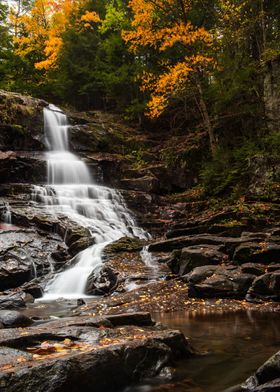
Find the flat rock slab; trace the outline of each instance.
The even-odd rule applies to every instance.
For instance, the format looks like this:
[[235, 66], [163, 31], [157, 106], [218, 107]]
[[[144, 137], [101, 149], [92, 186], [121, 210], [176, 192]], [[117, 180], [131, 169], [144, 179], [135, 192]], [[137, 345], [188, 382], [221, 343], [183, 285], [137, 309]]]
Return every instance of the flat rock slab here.
[[[161, 326], [152, 326], [153, 322], [148, 314], [135, 314], [108, 316], [103, 318], [85, 317], [75, 317], [59, 320], [28, 328], [4, 330], [0, 331], [0, 391], [10, 392], [38, 392], [87, 391], [94, 392], [114, 390], [147, 377], [159, 375], [167, 367], [172, 366], [175, 358], [186, 358], [192, 355], [193, 351], [187, 339], [178, 331], [168, 330]], [[128, 325], [128, 323], [150, 324], [148, 326]], [[127, 324], [117, 327], [113, 327], [112, 323], [119, 324]]]

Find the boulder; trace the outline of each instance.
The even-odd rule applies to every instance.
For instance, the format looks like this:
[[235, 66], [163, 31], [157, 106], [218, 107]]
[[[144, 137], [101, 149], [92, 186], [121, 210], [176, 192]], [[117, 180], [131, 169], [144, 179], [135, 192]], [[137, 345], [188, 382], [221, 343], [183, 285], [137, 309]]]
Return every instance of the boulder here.
[[267, 273], [258, 277], [253, 281], [248, 293], [251, 297], [255, 298], [259, 298], [265, 300], [271, 300], [280, 301], [280, 271], [273, 272]]
[[209, 277], [213, 275], [217, 268], [217, 266], [213, 265], [207, 265], [203, 266], [194, 268], [191, 272], [183, 276], [182, 275], [182, 280], [187, 283], [190, 283], [191, 285], [199, 283], [205, 280]]
[[193, 246], [187, 247], [177, 251], [173, 251], [171, 261], [167, 262], [173, 273], [178, 274], [182, 276], [193, 270], [194, 268], [207, 265], [216, 265], [226, 261], [228, 257], [223, 253], [219, 251], [220, 247], [213, 245], [195, 245]]
[[242, 384], [238, 386], [228, 389], [227, 392], [279, 392], [280, 388], [280, 351], [279, 351], [269, 359], [258, 369], [254, 375], [250, 377]]
[[208, 298], [235, 298], [237, 299], [244, 298], [255, 277], [255, 275], [243, 273], [239, 267], [231, 266], [221, 267], [223, 266], [219, 266], [211, 271], [214, 273], [210, 276], [205, 274], [206, 278], [202, 281], [194, 282], [190, 281], [190, 276], [189, 279], [189, 297]]
[[144, 241], [138, 238], [124, 237], [123, 237], [118, 240], [111, 243], [105, 247], [104, 252], [106, 254], [112, 254], [122, 252], [129, 252], [140, 251], [143, 247]]
[[15, 250], [12, 254], [12, 251], [5, 255], [4, 259], [0, 268], [0, 291], [3, 291], [12, 288], [18, 287], [24, 283], [32, 279], [34, 275], [34, 269], [33, 264], [31, 258], [26, 255], [22, 255], [22, 257], [18, 256], [19, 250]]
[[0, 309], [16, 309], [25, 307], [25, 300], [22, 294], [23, 293], [18, 293], [12, 294], [8, 293], [8, 294], [0, 296]]
[[277, 263], [280, 258], [280, 245], [272, 243], [268, 243], [264, 241], [260, 243], [252, 242], [246, 242], [237, 247], [235, 251], [233, 256], [233, 260], [241, 264], [251, 262], [264, 264]]
[[60, 265], [65, 263], [69, 258], [70, 255], [69, 254], [66, 248], [60, 244], [59, 244], [54, 252], [51, 253], [51, 256], [55, 262], [55, 267], [60, 267]]
[[80, 239], [72, 243], [68, 250], [68, 251], [71, 256], [75, 256], [78, 253], [86, 249], [95, 244], [95, 239], [91, 237], [83, 237], [85, 238], [80, 238]]
[[61, 233], [65, 235], [65, 242], [68, 247], [69, 247], [74, 243], [79, 240], [83, 238], [91, 238], [91, 234], [89, 230], [87, 228], [79, 226], [73, 225], [75, 226], [65, 228], [65, 232]]
[[263, 275], [267, 266], [261, 264], [253, 263], [244, 263], [246, 264], [242, 264], [241, 267], [242, 272], [252, 274], [258, 276]]
[[7, 328], [11, 328], [26, 327], [32, 324], [33, 322], [31, 319], [25, 316], [19, 312], [18, 311], [10, 310], [0, 310], [0, 322]]
[[117, 285], [118, 278], [115, 272], [110, 268], [106, 266], [102, 265], [93, 270], [93, 272], [88, 276], [85, 292], [88, 295], [103, 295], [108, 293], [112, 291]]
[[34, 298], [41, 298], [43, 294], [43, 289], [41, 285], [35, 280], [30, 281], [32, 282], [28, 282], [22, 286], [21, 285], [21, 290], [25, 293], [29, 294], [30, 295]]

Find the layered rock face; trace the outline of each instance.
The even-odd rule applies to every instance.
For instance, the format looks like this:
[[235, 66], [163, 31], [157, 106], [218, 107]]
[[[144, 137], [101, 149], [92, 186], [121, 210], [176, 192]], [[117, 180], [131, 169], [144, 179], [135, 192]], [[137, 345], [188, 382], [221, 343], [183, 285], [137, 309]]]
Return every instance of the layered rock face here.
[[[106, 267], [99, 275], [93, 274], [87, 285], [88, 292], [103, 294], [116, 290], [122, 291], [149, 280], [154, 275], [161, 278], [172, 273], [182, 278], [191, 297], [205, 297], [246, 298], [250, 300], [278, 300], [279, 248], [279, 230], [276, 225], [279, 215], [279, 209], [275, 203], [250, 201], [237, 211], [236, 207], [227, 208], [220, 212], [207, 211], [207, 202], [194, 194], [182, 193], [168, 196], [166, 192], [187, 188], [194, 183], [196, 172], [190, 177], [189, 168], [181, 169], [182, 173], [171, 171], [159, 161], [158, 144], [163, 142], [150, 135], [144, 137], [139, 130], [130, 129], [108, 114], [90, 113], [67, 113], [71, 123], [69, 127], [71, 148], [79, 153], [87, 163], [96, 182], [122, 187], [122, 193], [128, 205], [136, 216], [140, 225], [152, 233], [155, 239], [148, 247], [158, 261], [152, 269], [148, 259], [139, 255], [145, 242], [131, 244], [129, 240], [123, 240], [106, 251]], [[14, 226], [1, 226], [2, 233], [0, 239], [4, 244], [1, 250], [0, 287], [3, 293], [10, 289], [24, 286], [24, 292], [38, 297], [52, 273], [74, 264], [76, 254], [94, 243], [89, 231], [64, 216], [48, 216], [40, 204], [40, 195], [32, 184], [46, 182], [46, 167], [42, 109], [48, 105], [45, 101], [1, 91], [0, 96], [1, 114], [0, 141], [1, 149], [0, 153], [1, 167], [0, 212], [3, 218], [10, 212]], [[267, 183], [266, 177], [258, 172], [259, 162], [251, 162], [253, 188], [248, 191], [256, 196]], [[128, 152], [135, 143], [149, 144], [154, 154], [143, 149], [141, 156], [141, 167], [131, 166]], [[264, 171], [272, 175], [267, 162]], [[127, 262], [133, 267], [127, 269]]]

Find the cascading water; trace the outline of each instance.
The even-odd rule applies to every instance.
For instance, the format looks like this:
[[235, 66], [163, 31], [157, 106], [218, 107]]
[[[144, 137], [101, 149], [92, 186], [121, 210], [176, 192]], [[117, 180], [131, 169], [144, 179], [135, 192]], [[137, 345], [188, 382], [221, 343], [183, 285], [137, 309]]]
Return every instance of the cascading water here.
[[33, 197], [48, 206], [48, 211], [54, 214], [64, 214], [81, 225], [88, 228], [95, 241], [94, 245], [79, 253], [75, 258], [76, 264], [72, 267], [56, 275], [46, 288], [44, 299], [55, 299], [59, 297], [70, 298], [79, 298], [84, 296], [87, 279], [91, 272], [102, 264], [102, 252], [106, 245], [124, 236], [136, 236], [142, 238], [148, 238], [148, 234], [144, 230], [137, 228], [135, 223], [128, 211], [121, 195], [116, 191], [106, 187], [93, 184], [90, 173], [85, 163], [69, 151], [68, 129], [67, 118], [57, 107], [52, 105], [44, 109], [44, 122], [47, 145], [49, 150], [47, 154], [48, 172], [48, 185], [44, 187], [34, 186]]
[[4, 223], [9, 224], [13, 223], [12, 222], [12, 215], [11, 210], [9, 204], [6, 204], [5, 206], [5, 210], [2, 214], [2, 218], [4, 222]]

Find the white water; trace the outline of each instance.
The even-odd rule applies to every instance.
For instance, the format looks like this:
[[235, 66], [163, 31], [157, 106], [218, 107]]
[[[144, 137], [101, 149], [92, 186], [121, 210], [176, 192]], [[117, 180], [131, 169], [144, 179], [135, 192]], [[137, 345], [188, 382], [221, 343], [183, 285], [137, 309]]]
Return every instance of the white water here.
[[12, 222], [12, 213], [9, 205], [8, 202], [5, 206], [6, 209], [5, 210], [2, 214], [2, 218], [4, 222], [4, 223], [9, 224], [13, 223]]
[[48, 166], [48, 183], [46, 187], [34, 186], [33, 200], [41, 201], [45, 206], [47, 211], [52, 214], [64, 214], [72, 220], [89, 229], [95, 241], [94, 245], [79, 253], [75, 258], [76, 265], [56, 275], [46, 288], [44, 299], [49, 300], [61, 297], [68, 298], [78, 298], [85, 297], [85, 289], [88, 277], [91, 272], [102, 264], [102, 255], [104, 247], [111, 242], [125, 236], [136, 236], [142, 238], [149, 238], [143, 229], [138, 228], [126, 207], [122, 197], [118, 192], [107, 187], [96, 185], [92, 181], [89, 170], [84, 162], [69, 151], [68, 129], [67, 118], [59, 109], [52, 105], [44, 110], [44, 121], [47, 144], [49, 150], [47, 154]]

